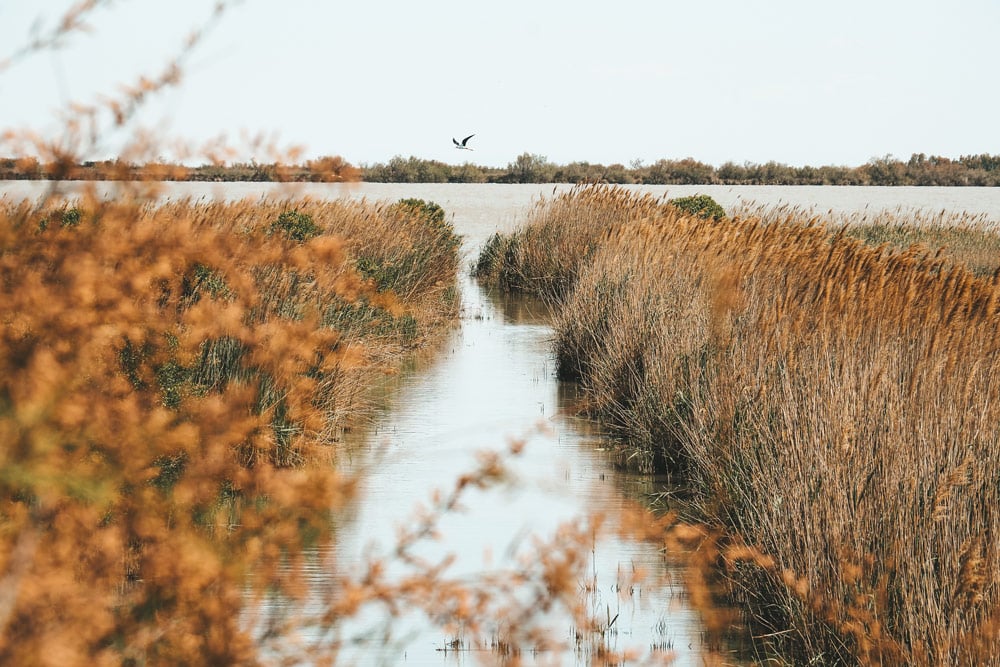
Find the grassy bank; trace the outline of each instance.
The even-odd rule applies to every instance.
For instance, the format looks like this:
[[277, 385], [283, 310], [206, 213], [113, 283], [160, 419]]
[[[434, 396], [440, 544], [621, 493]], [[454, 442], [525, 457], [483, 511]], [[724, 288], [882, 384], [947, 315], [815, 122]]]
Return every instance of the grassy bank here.
[[341, 431], [365, 415], [365, 391], [379, 374], [395, 369], [404, 354], [431, 341], [456, 318], [457, 239], [439, 208], [416, 201], [385, 204], [273, 201], [151, 203], [85, 201], [37, 206], [4, 202], [0, 208], [0, 609], [0, 663], [13, 664], [253, 664], [258, 658], [252, 617], [254, 595], [302, 595], [301, 570], [305, 549], [329, 536], [331, 511], [344, 505], [357, 484], [330, 465]]
[[[992, 664], [998, 654], [998, 568], [1000, 413], [995, 375], [998, 370], [998, 279], [995, 234], [968, 219], [941, 219], [929, 229], [898, 215], [823, 224], [788, 211], [708, 221], [622, 190], [582, 189], [539, 205], [524, 229], [489, 241], [476, 268], [484, 281], [538, 292], [559, 304], [556, 344], [561, 374], [581, 380], [587, 391], [587, 408], [626, 435], [624, 457], [643, 470], [666, 465], [684, 471], [696, 490], [702, 518], [725, 527], [732, 541], [748, 548], [723, 552], [731, 593], [748, 611], [759, 632], [786, 641], [799, 660], [813, 664]], [[943, 250], [937, 244], [965, 238], [970, 256], [958, 242]]]

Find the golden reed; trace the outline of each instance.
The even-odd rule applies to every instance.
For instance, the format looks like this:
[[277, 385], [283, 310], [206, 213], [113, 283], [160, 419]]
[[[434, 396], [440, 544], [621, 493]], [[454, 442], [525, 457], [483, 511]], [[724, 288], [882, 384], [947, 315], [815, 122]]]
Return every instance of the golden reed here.
[[[357, 480], [342, 476], [331, 464], [341, 430], [364, 414], [365, 387], [455, 318], [456, 245], [450, 232], [409, 210], [385, 205], [301, 202], [173, 203], [111, 203], [88, 199], [74, 207], [7, 203], [0, 207], [0, 479], [0, 662], [12, 664], [248, 663], [257, 657], [256, 638], [241, 613], [253, 608], [254, 590], [302, 594], [299, 570], [306, 547], [329, 536], [329, 514], [350, 499]], [[361, 257], [374, 274], [401, 263], [407, 272], [393, 274], [403, 294], [382, 288], [356, 268]]]
[[[920, 227], [891, 216], [863, 229], [785, 214], [739, 216], [716, 222], [685, 216], [620, 189], [595, 186], [542, 203], [526, 228], [492, 241], [480, 265], [482, 276], [520, 288], [536, 286], [560, 305], [556, 344], [562, 375], [579, 379], [587, 390], [587, 407], [624, 434], [623, 459], [644, 470], [666, 465], [685, 472], [697, 493], [695, 516], [726, 529], [718, 559], [757, 632], [785, 642], [799, 659], [832, 663], [995, 665], [1000, 651], [996, 530], [1000, 527], [1000, 488], [995, 467], [1000, 455], [1000, 389], [993, 379], [1000, 370], [1000, 282], [996, 257], [969, 270], [959, 249], [917, 244], [970, 235], [997, 247], [996, 235], [983, 225], [939, 225], [921, 236]], [[888, 236], [903, 228], [905, 242], [873, 246], [851, 236]], [[552, 247], [579, 249], [563, 255], [543, 252]]]

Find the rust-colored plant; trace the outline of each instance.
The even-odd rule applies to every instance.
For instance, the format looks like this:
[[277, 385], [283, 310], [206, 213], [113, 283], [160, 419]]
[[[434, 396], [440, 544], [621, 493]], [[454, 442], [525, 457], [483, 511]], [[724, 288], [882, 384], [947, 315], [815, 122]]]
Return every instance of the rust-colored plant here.
[[[996, 341], [1000, 313], [998, 275], [977, 275], [964, 266], [961, 252], [868, 245], [850, 236], [874, 233], [783, 214], [711, 222], [669, 213], [652, 217], [632, 196], [602, 188], [579, 198], [580, 219], [588, 220], [594, 198], [614, 197], [620, 210], [595, 249], [561, 258], [575, 285], [562, 300], [556, 343], [563, 374], [580, 379], [587, 389], [587, 407], [616, 426], [626, 438], [622, 455], [645, 469], [665, 464], [684, 470], [699, 494], [700, 517], [726, 527], [741, 547], [725, 552], [736, 598], [744, 603], [763, 634], [786, 640], [808, 660], [876, 664], [992, 664], [998, 652], [997, 542], [992, 538], [1000, 521], [995, 463], [1000, 454], [995, 374], [1000, 363]], [[560, 212], [557, 226], [542, 209], [540, 224], [551, 235], [576, 236], [573, 214]], [[964, 236], [941, 227], [924, 232], [930, 242]], [[519, 285], [530, 285], [534, 275], [528, 270]], [[987, 227], [974, 231], [995, 243]]]
[[[0, 523], [5, 595], [0, 608], [0, 656], [16, 664], [139, 661], [242, 662], [254, 655], [253, 639], [239, 621], [247, 586], [290, 588], [303, 547], [327, 535], [328, 513], [350, 498], [355, 480], [342, 478], [328, 465], [339, 429], [360, 414], [366, 377], [427, 336], [455, 307], [444, 295], [453, 279], [458, 255], [435, 230], [420, 247], [421, 220], [390, 222], [411, 236], [371, 238], [383, 213], [368, 205], [303, 203], [303, 215], [315, 216], [317, 235], [302, 240], [272, 227], [285, 204], [169, 204], [164, 206], [88, 201], [73, 209], [7, 205], [0, 214], [0, 302], [0, 441]], [[405, 301], [361, 276], [351, 252], [380, 250], [382, 258], [408, 257], [416, 245], [425, 261]], [[334, 230], [353, 234], [349, 241], [334, 235]]]

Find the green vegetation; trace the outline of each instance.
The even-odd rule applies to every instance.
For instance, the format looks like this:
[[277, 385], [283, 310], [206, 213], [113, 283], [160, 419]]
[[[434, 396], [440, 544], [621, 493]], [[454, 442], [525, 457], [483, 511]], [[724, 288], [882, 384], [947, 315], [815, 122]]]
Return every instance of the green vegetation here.
[[718, 220], [726, 217], [725, 210], [713, 199], [708, 195], [701, 194], [693, 196], [669, 199], [666, 203], [687, 213], [714, 220]]
[[982, 155], [963, 156], [957, 159], [915, 153], [907, 162], [889, 156], [875, 158], [860, 166], [811, 166], [795, 167], [775, 162], [735, 164], [729, 161], [717, 167], [692, 159], [661, 159], [647, 166], [636, 160], [628, 166], [620, 164], [605, 165], [586, 162], [575, 162], [564, 165], [553, 164], [545, 156], [524, 152], [504, 168], [483, 167], [467, 163], [456, 167], [440, 161], [395, 157], [388, 162], [361, 166], [363, 180], [372, 182], [563, 183], [584, 183], [696, 185], [702, 184], [749, 185], [903, 185], [1000, 186], [1000, 156]]
[[966, 262], [983, 258], [977, 247], [1000, 248], [996, 231], [958, 215], [924, 231], [917, 220], [884, 214], [855, 227], [841, 219], [820, 222], [782, 209], [769, 216], [745, 215], [714, 221], [693, 217], [621, 189], [595, 186], [539, 203], [526, 227], [492, 240], [479, 260], [480, 278], [496, 286], [538, 292], [557, 305], [556, 347], [561, 375], [579, 380], [587, 395], [581, 405], [619, 433], [622, 463], [645, 470], [672, 468], [691, 483], [690, 517], [723, 529], [716, 562], [758, 636], [768, 637], [798, 664], [991, 665], [1000, 651], [999, 545], [993, 536], [1000, 523], [1000, 389], [994, 379], [999, 370], [1000, 256], [972, 272]]
[[283, 233], [287, 238], [301, 242], [312, 238], [320, 234], [320, 230], [315, 223], [312, 216], [293, 210], [288, 211], [283, 211], [271, 225], [271, 232], [279, 231]]
[[504, 167], [488, 167], [468, 163], [453, 165], [437, 160], [397, 156], [384, 163], [366, 164], [356, 168], [337, 157], [327, 157], [297, 165], [278, 163], [209, 164], [190, 168], [174, 164], [133, 164], [116, 161], [90, 162], [68, 165], [61, 163], [44, 164], [34, 159], [0, 159], [0, 180], [61, 178], [75, 180], [146, 180], [339, 182], [359, 179], [370, 182], [419, 183], [586, 183], [696, 185], [700, 184], [755, 185], [1000, 186], [1000, 156], [981, 154], [952, 158], [914, 153], [906, 162], [887, 154], [858, 166], [792, 166], [772, 161], [762, 164], [728, 162], [716, 167], [691, 158], [658, 160], [648, 166], [634, 160], [629, 166], [618, 164], [606, 165], [581, 161], [561, 165], [550, 162], [545, 156], [524, 152]]
[[256, 162], [223, 164], [215, 163], [189, 167], [174, 163], [153, 162], [135, 163], [122, 160], [78, 161], [67, 155], [45, 163], [34, 157], [0, 158], [0, 180], [173, 181], [254, 182], [356, 182], [360, 176], [359, 170], [337, 156], [324, 157], [301, 164], [291, 164], [279, 162], [261, 164]]
[[78, 225], [82, 218], [82, 213], [79, 208], [74, 207], [70, 208], [65, 208], [51, 212], [48, 216], [42, 218], [38, 224], [38, 229], [44, 231], [51, 223], [57, 223], [62, 227], [72, 227]]

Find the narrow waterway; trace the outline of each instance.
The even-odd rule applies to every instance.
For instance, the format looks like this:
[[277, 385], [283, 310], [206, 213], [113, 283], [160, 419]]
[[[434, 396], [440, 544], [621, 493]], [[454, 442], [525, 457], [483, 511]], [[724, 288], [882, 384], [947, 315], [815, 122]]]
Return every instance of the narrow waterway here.
[[[570, 416], [572, 392], [560, 387], [555, 377], [547, 317], [529, 304], [492, 299], [470, 279], [463, 279], [463, 320], [438, 357], [416, 363], [387, 388], [386, 406], [371, 434], [355, 446], [353, 464], [365, 469], [362, 497], [333, 547], [339, 568], [346, 572], [372, 558], [390, 557], [399, 529], [413, 521], [415, 503], [428, 504], [435, 488], [447, 492], [459, 476], [475, 467], [477, 452], [503, 449], [511, 439], [525, 439], [524, 453], [507, 461], [514, 474], [510, 482], [492, 491], [471, 493], [463, 502], [464, 510], [443, 517], [439, 539], [420, 545], [420, 555], [432, 561], [451, 554], [457, 559], [449, 570], [451, 576], [471, 575], [516, 565], [516, 554], [531, 550], [533, 538], [550, 539], [560, 524], [598, 512], [612, 515], [654, 480], [617, 473], [609, 463], [604, 442], [588, 423]], [[672, 647], [678, 664], [699, 664], [701, 626], [697, 615], [685, 607], [682, 581], [670, 568], [667, 556], [650, 544], [607, 538], [593, 541], [586, 573], [577, 586], [593, 613], [617, 619], [604, 639], [611, 650], [635, 649], [640, 655], [654, 648]], [[429, 664], [480, 663], [491, 648], [422, 624], [420, 614], [395, 622], [374, 612], [348, 628], [345, 636], [362, 662]], [[548, 625], [583, 664], [590, 664], [586, 648], [575, 641], [571, 617], [548, 619]], [[649, 573], [646, 580], [622, 596], [621, 587], [637, 569]], [[542, 664], [550, 664], [554, 656], [547, 652], [538, 656]], [[573, 663], [565, 656], [557, 664]]]
[[[467, 494], [461, 511], [442, 517], [439, 539], [420, 544], [418, 554], [431, 561], [454, 555], [448, 576], [473, 578], [483, 573], [515, 567], [538, 539], [550, 541], [561, 524], [601, 513], [610, 517], [654, 486], [656, 479], [620, 473], [611, 465], [607, 443], [590, 422], [573, 416], [574, 388], [556, 380], [550, 317], [543, 305], [523, 298], [487, 294], [464, 270], [460, 278], [462, 305], [460, 324], [436, 352], [415, 359], [405, 371], [387, 383], [380, 412], [372, 431], [354, 436], [348, 465], [364, 472], [361, 498], [338, 533], [331, 560], [345, 573], [376, 557], [389, 560], [400, 529], [413, 524], [417, 502], [429, 507], [435, 489], [446, 493], [460, 476], [476, 467], [479, 452], [505, 450], [512, 440], [524, 440], [523, 453], [507, 460], [513, 476], [499, 488]], [[591, 613], [614, 623], [599, 640], [604, 648], [647, 656], [667, 648], [677, 665], [702, 664], [702, 629], [698, 614], [686, 607], [682, 579], [655, 545], [611, 537], [595, 538], [589, 546], [588, 563], [577, 590]], [[448, 633], [427, 623], [421, 612], [394, 619], [374, 608], [343, 629], [347, 663], [436, 665], [489, 663], [503, 659], [486, 641], [471, 641], [458, 630]], [[536, 652], [523, 645], [521, 659], [530, 664], [590, 664], [595, 648], [587, 637], [579, 638], [571, 616], [547, 615], [546, 624], [565, 651]], [[472, 205], [451, 209], [457, 230], [463, 235], [466, 266], [491, 230], [514, 222], [497, 218], [497, 208]], [[625, 587], [634, 573], [647, 572], [644, 582]], [[322, 572], [316, 572], [317, 584], [322, 585]]]

